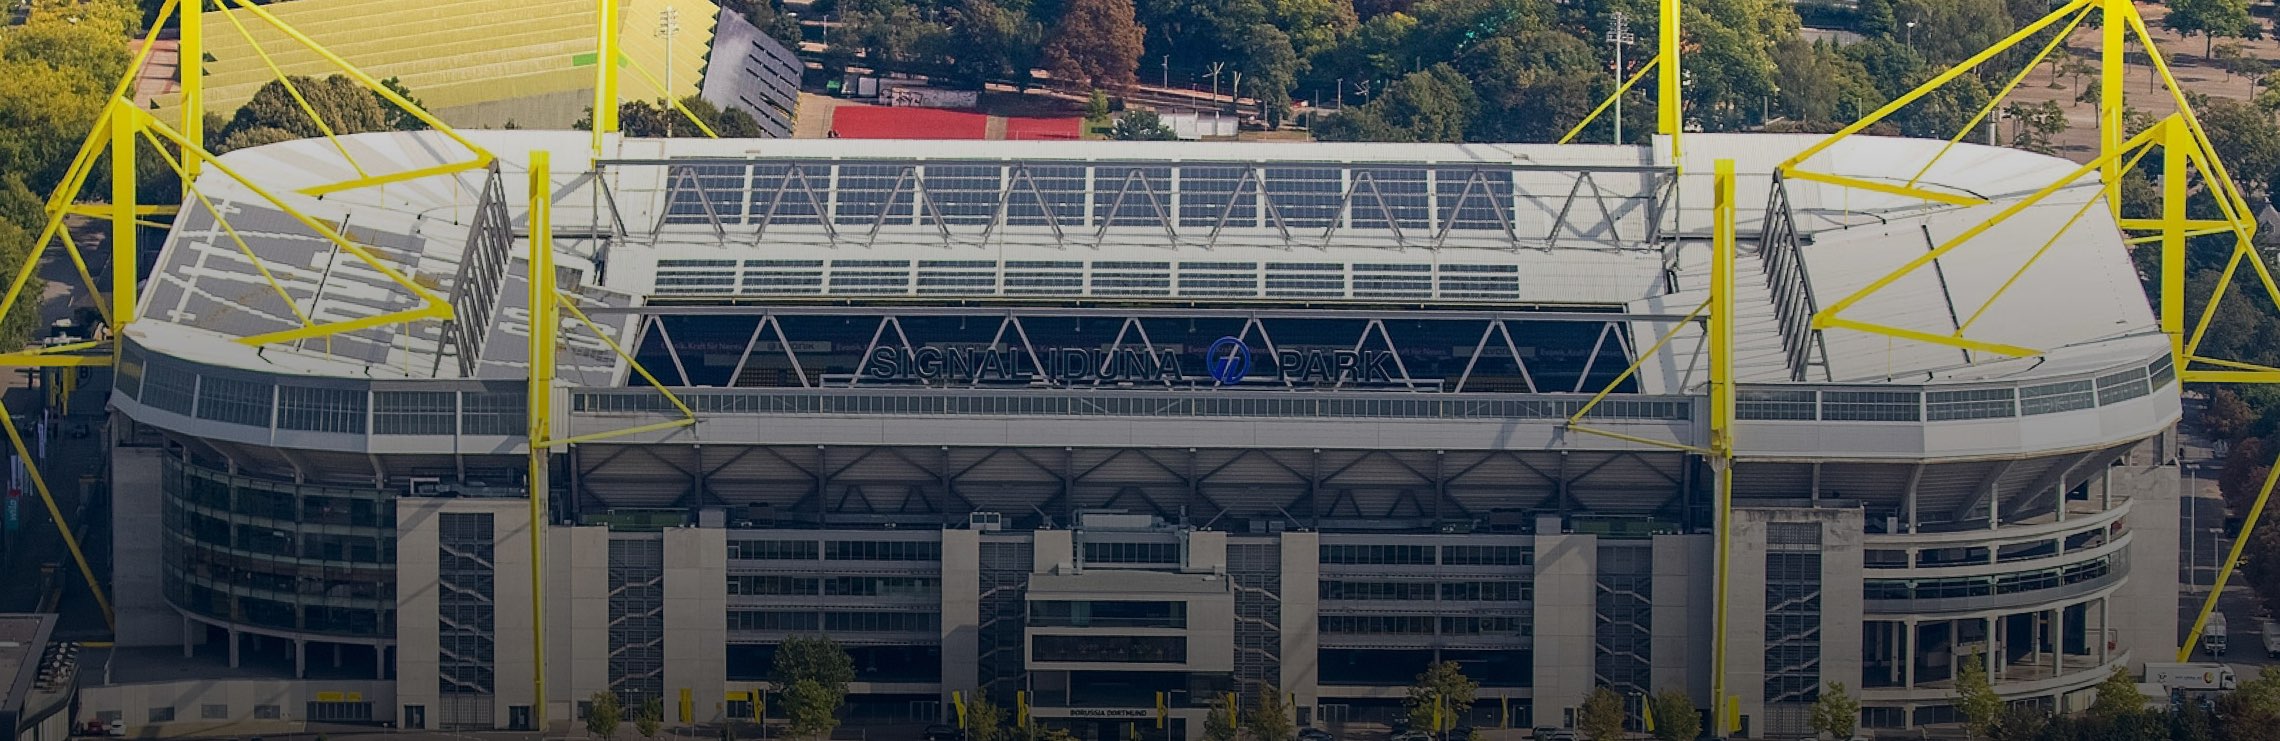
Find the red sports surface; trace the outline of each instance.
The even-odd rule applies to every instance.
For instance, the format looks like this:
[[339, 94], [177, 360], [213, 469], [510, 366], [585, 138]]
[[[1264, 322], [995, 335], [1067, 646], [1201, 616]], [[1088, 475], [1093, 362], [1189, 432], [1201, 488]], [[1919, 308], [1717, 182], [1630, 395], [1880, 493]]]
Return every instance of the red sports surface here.
[[1009, 140], [1074, 140], [1082, 137], [1082, 119], [1074, 117], [1044, 118], [1025, 118], [1007, 117], [1004, 137]]
[[953, 110], [909, 107], [900, 108], [863, 105], [842, 105], [833, 109], [831, 130], [837, 137], [863, 139], [952, 139], [981, 140], [987, 137], [988, 117], [984, 114]]

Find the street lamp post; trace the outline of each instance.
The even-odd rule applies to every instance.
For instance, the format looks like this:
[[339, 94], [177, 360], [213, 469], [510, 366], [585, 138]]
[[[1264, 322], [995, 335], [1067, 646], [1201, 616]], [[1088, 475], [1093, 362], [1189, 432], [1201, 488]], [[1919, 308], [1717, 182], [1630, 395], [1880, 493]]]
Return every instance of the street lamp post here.
[[1610, 27], [1605, 36], [1607, 42], [1614, 46], [1614, 61], [1613, 78], [1618, 89], [1613, 108], [1614, 143], [1619, 144], [1623, 143], [1622, 130], [1622, 97], [1620, 88], [1624, 79], [1624, 48], [1635, 42], [1635, 36], [1628, 28], [1626, 14], [1620, 10], [1612, 13]]
[[[674, 41], [678, 31], [678, 8], [669, 5], [660, 11], [657, 35], [665, 40], [667, 53], [664, 67], [664, 94], [669, 109], [674, 96]], [[673, 121], [671, 116], [666, 116], [667, 136], [672, 136]], [[598, 63], [609, 63], [606, 59]]]

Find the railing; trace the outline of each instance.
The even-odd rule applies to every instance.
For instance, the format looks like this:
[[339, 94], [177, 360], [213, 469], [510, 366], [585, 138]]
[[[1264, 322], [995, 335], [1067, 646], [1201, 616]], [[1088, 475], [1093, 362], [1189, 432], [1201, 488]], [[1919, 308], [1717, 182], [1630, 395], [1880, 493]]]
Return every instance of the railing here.
[[1970, 384], [1919, 386], [1860, 385], [1741, 385], [1737, 391], [1736, 418], [1751, 421], [1931, 422], [2010, 418], [2092, 409], [2141, 398], [2176, 381], [2172, 360], [2165, 354], [2149, 363], [2136, 363], [2094, 373], [2001, 384]]
[[1921, 614], [1997, 610], [2049, 604], [2095, 593], [2124, 581], [2131, 571], [2127, 550], [2117, 550], [2106, 555], [2060, 566], [1980, 576], [1915, 579], [1869, 579], [1864, 581], [1864, 611], [1873, 614]]
[[1769, 294], [1793, 382], [1807, 381], [1807, 369], [1816, 363], [1826, 369], [1825, 356], [1818, 364], [1814, 359], [1816, 353], [1826, 356], [1819, 332], [1811, 327], [1812, 319], [1818, 308], [1798, 241], [1798, 234], [1781, 174], [1777, 170], [1769, 191], [1769, 200], [1761, 227], [1759, 251]]
[[[1589, 400], [1587, 395], [1502, 395], [1487, 399], [1431, 398], [1424, 394], [1263, 392], [1063, 392], [1033, 389], [790, 389], [759, 391], [704, 389], [683, 389], [675, 392], [698, 414], [979, 415], [1164, 417], [1381, 418], [1432, 419], [1565, 420]], [[584, 389], [571, 393], [572, 412], [582, 414], [634, 414], [674, 412], [668, 400], [651, 389]], [[1693, 398], [1674, 396], [1639, 396], [1631, 398], [1610, 398], [1592, 409], [1593, 417], [1653, 421], [1683, 421], [1693, 419]]]

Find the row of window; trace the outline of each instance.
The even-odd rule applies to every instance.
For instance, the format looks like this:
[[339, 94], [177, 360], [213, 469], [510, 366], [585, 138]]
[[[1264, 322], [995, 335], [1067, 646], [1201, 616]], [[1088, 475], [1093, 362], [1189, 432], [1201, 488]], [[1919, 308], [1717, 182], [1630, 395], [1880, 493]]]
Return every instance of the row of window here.
[[2023, 593], [2097, 580], [2111, 574], [2113, 557], [2107, 556], [2058, 568], [1985, 576], [1914, 580], [1870, 579], [1865, 582], [1865, 599], [1874, 600], [1929, 599], [1990, 596]]
[[1533, 545], [1454, 545], [1442, 546], [1407, 544], [1322, 544], [1319, 551], [1320, 563], [1354, 565], [1533, 565]]
[[876, 541], [854, 540], [815, 541], [775, 540], [731, 540], [728, 544], [728, 558], [732, 560], [817, 560], [819, 552], [824, 560], [843, 561], [939, 561], [941, 552], [939, 541]]
[[1495, 635], [1532, 636], [1532, 619], [1521, 616], [1446, 616], [1438, 617], [1426, 615], [1323, 615], [1318, 617], [1318, 627], [1323, 634], [1368, 635], [1435, 635], [1437, 627], [1439, 635]]
[[1087, 564], [1178, 564], [1181, 560], [1179, 543], [1098, 542], [1089, 540], [1083, 543], [1083, 556]]
[[773, 610], [730, 610], [727, 616], [727, 630], [736, 631], [804, 632], [819, 630], [832, 633], [853, 632], [887, 633], [935, 632], [939, 630], [940, 615], [932, 612], [824, 612]]
[[727, 594], [746, 596], [805, 596], [821, 594], [831, 596], [896, 596], [933, 597], [940, 593], [940, 579], [932, 577], [869, 576], [802, 577], [767, 575], [732, 575], [727, 578]]
[[1747, 420], [1844, 421], [1944, 421], [2019, 417], [2089, 409], [2142, 397], [2175, 379], [2174, 365], [2166, 355], [2146, 366], [2128, 368], [2091, 379], [2071, 380], [2009, 388], [1938, 390], [1882, 390], [1745, 387], [1737, 391], [1736, 417]]
[[1320, 583], [1320, 600], [1396, 601], [1430, 601], [1436, 599], [1451, 601], [1503, 601], [1523, 602], [1532, 600], [1532, 584], [1527, 581], [1514, 580], [1494, 581], [1456, 581], [1422, 582], [1325, 580]]
[[125, 395], [153, 408], [202, 419], [233, 424], [301, 431], [393, 435], [486, 435], [519, 436], [527, 433], [526, 395], [521, 391], [368, 391], [361, 389], [290, 386], [199, 371], [196, 367], [143, 355], [134, 349], [116, 387]]

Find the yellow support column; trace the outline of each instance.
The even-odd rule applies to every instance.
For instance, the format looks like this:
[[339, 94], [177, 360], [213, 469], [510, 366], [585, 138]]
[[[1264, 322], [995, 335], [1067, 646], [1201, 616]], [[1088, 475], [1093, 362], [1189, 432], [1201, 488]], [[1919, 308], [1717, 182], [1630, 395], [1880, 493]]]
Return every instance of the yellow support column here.
[[[205, 139], [203, 128], [204, 99], [203, 90], [203, 29], [202, 19], [204, 0], [188, 0], [180, 5], [178, 63], [181, 91], [182, 120], [179, 128], [186, 139], [203, 146]], [[186, 170], [183, 184], [186, 192], [200, 171], [203, 162], [184, 151], [181, 158]]]
[[1736, 255], [1736, 198], [1733, 160], [1716, 160], [1714, 173], [1713, 252], [1710, 292], [1711, 307], [1707, 324], [1709, 343], [1710, 464], [1714, 472], [1716, 564], [1714, 611], [1711, 706], [1717, 719], [1711, 734], [1722, 736], [1732, 731], [1727, 714], [1714, 711], [1726, 705], [1726, 674], [1733, 448], [1732, 441], [1735, 395], [1732, 378], [1734, 297], [1733, 292]]
[[530, 323], [528, 358], [530, 363], [527, 408], [529, 419], [529, 503], [531, 526], [531, 563], [534, 664], [534, 729], [543, 733], [548, 719], [545, 679], [545, 641], [543, 543], [545, 531], [549, 465], [547, 445], [552, 436], [551, 401], [555, 371], [553, 356], [559, 321], [551, 246], [551, 188], [548, 151], [533, 151], [529, 163], [529, 254], [527, 276]]
[[1681, 0], [1660, 0], [1657, 60], [1662, 68], [1658, 75], [1658, 131], [1670, 138], [1671, 165], [1677, 165], [1681, 155], [1680, 139], [1683, 127], [1682, 70], [1680, 50], [1681, 44]]
[[[113, 101], [110, 107], [111, 216], [112, 238], [111, 250], [112, 276], [112, 335], [117, 338], [132, 318], [135, 306], [138, 265], [136, 239], [136, 135], [141, 130], [138, 112], [122, 97]], [[116, 360], [121, 343], [113, 343], [113, 355]]]
[[[2101, 62], [2099, 82], [2099, 113], [2100, 155], [2112, 155], [2119, 151], [2127, 137], [2123, 123], [2124, 96], [2127, 68], [2124, 48], [2127, 30], [2126, 14], [2133, 13], [2132, 0], [2103, 0], [2101, 35]], [[2106, 163], [2101, 173], [2110, 212], [2119, 220], [2121, 161], [2117, 158]]]
[[597, 0], [597, 24], [596, 29], [597, 53], [596, 60], [597, 74], [594, 94], [592, 144], [594, 158], [602, 157], [605, 135], [619, 131], [617, 111], [618, 105], [619, 10], [617, 0]]
[[2186, 211], [2188, 153], [2194, 144], [2188, 131], [2174, 119], [2162, 124], [2163, 157], [2160, 265], [2161, 269], [2160, 326], [2171, 342], [2174, 364], [2180, 368], [2188, 367], [2185, 345], [2186, 241], [2189, 218]]

